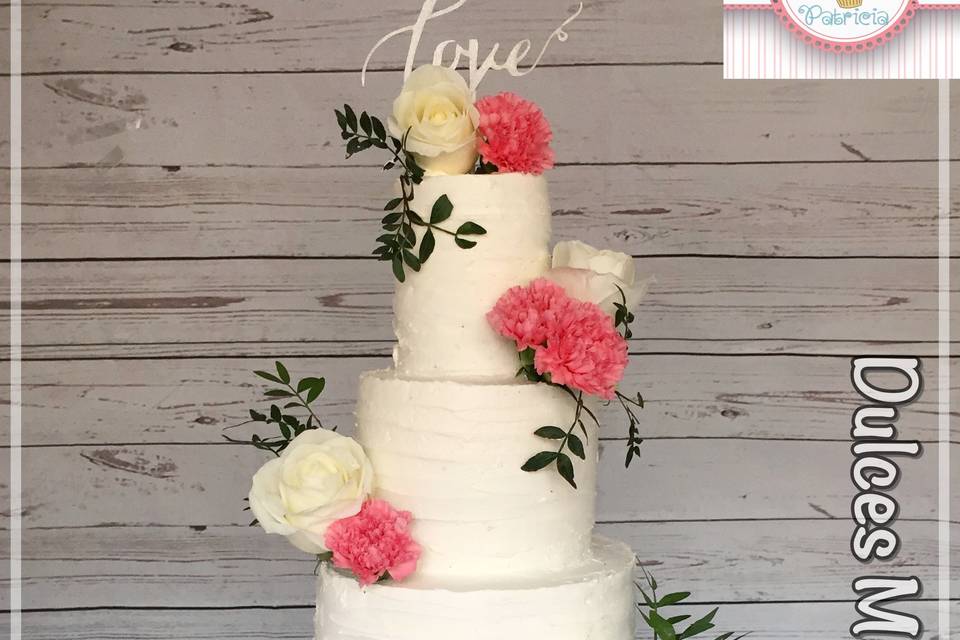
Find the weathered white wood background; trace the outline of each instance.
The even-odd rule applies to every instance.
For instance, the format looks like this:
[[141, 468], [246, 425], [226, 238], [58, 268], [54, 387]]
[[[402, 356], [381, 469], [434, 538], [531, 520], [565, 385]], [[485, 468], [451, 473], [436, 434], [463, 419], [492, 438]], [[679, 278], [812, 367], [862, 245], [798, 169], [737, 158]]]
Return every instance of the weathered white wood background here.
[[[414, 19], [416, 1], [308, 0], [50, 0], [25, 4], [24, 338], [25, 638], [38, 639], [309, 638], [313, 598], [312, 562], [248, 526], [241, 499], [261, 455], [220, 441], [221, 428], [242, 418], [258, 390], [248, 371], [281, 356], [298, 374], [326, 374], [325, 414], [348, 427], [358, 372], [389, 364], [391, 276], [367, 258], [388, 184], [373, 168], [344, 163], [331, 108], [345, 100], [385, 111], [398, 86], [405, 44], [395, 40], [378, 54], [368, 88], [359, 87], [358, 65], [379, 36]], [[932, 83], [750, 83], [721, 81], [720, 6], [715, 0], [589, 0], [566, 45], [553, 45], [541, 71], [519, 82], [491, 76], [484, 89], [514, 88], [543, 103], [556, 128], [559, 168], [550, 174], [557, 239], [578, 238], [630, 252], [660, 280], [641, 312], [628, 383], [649, 398], [643, 459], [630, 473], [621, 469], [622, 427], [614, 412], [606, 430], [597, 527], [630, 542], [663, 582], [693, 590], [698, 610], [722, 602], [721, 627], [755, 630], [755, 638], [843, 638], [854, 617], [850, 580], [864, 572], [921, 576], [928, 590], [909, 607], [934, 627], [936, 587], [936, 402], [936, 86]], [[900, 486], [902, 551], [891, 565], [864, 568], [849, 557], [849, 418], [858, 401], [849, 383], [849, 356], [890, 353], [924, 355], [928, 393], [904, 413], [901, 434], [928, 442], [928, 456], [905, 464]], [[570, 9], [567, 0], [477, 0], [427, 28], [421, 60], [438, 40], [476, 35], [484, 47], [528, 36], [539, 44]], [[5, 83], [0, 116], [8, 118]]]

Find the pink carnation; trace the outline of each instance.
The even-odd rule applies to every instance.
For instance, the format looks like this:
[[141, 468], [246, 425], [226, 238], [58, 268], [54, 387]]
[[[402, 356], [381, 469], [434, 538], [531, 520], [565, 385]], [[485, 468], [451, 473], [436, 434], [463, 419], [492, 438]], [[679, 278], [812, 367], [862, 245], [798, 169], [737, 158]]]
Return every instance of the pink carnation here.
[[480, 117], [478, 129], [478, 150], [484, 161], [495, 164], [500, 172], [516, 172], [538, 175], [554, 166], [554, 152], [549, 146], [552, 139], [552, 130], [541, 109], [535, 104], [509, 92], [505, 92], [498, 95], [481, 99], [476, 104]]
[[375, 584], [387, 571], [392, 579], [399, 581], [406, 579], [415, 569], [422, 550], [409, 534], [409, 527], [412, 517], [411, 512], [395, 510], [386, 500], [370, 499], [364, 503], [359, 513], [354, 516], [333, 522], [328, 528], [325, 535], [325, 545], [333, 554], [333, 562], [336, 567], [351, 570], [363, 585]]
[[534, 364], [540, 375], [549, 373], [552, 382], [607, 399], [612, 399], [617, 385], [622, 378], [628, 359], [627, 343], [616, 329], [611, 318], [597, 305], [587, 302], [580, 302], [572, 305], [561, 315], [560, 321], [552, 327], [545, 346], [536, 350]]
[[570, 305], [574, 304], [562, 287], [547, 279], [540, 278], [525, 286], [515, 286], [502, 295], [494, 307], [486, 316], [489, 323], [500, 335], [515, 340], [519, 352], [531, 347], [537, 347], [544, 344], [552, 328]]

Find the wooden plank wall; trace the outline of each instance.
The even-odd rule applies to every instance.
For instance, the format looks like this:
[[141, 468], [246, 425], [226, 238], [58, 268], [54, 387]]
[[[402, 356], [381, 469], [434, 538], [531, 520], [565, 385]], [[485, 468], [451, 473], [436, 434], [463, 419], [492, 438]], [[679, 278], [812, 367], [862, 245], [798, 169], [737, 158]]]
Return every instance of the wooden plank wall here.
[[[25, 638], [310, 638], [313, 563], [247, 524], [240, 500], [261, 456], [221, 441], [221, 428], [239, 420], [256, 395], [248, 370], [282, 356], [296, 373], [328, 376], [323, 412], [348, 429], [358, 372], [389, 365], [391, 279], [368, 255], [387, 184], [372, 167], [344, 163], [330, 109], [345, 100], [385, 111], [398, 86], [405, 44], [394, 40], [375, 58], [368, 88], [360, 88], [358, 68], [378, 37], [413, 20], [416, 2], [249, 0], [48, 0], [24, 5], [24, 149], [25, 474]], [[755, 630], [755, 638], [840, 638], [854, 618], [850, 581], [865, 570], [849, 556], [849, 418], [858, 401], [848, 382], [850, 355], [892, 353], [923, 355], [928, 390], [936, 387], [937, 90], [934, 83], [722, 82], [720, 8], [716, 0], [589, 0], [567, 43], [552, 46], [540, 71], [520, 81], [490, 76], [484, 91], [513, 88], [541, 102], [555, 125], [559, 168], [550, 174], [557, 239], [579, 238], [632, 253], [659, 280], [640, 316], [628, 382], [650, 399], [643, 426], [648, 438], [638, 469], [621, 470], [622, 426], [611, 411], [605, 434], [597, 528], [629, 542], [664, 582], [693, 590], [698, 608], [721, 602], [723, 627]], [[929, 588], [911, 607], [933, 627], [936, 591], [935, 396], [931, 391], [904, 412], [902, 434], [928, 443], [928, 456], [905, 464], [905, 479], [898, 488], [903, 550], [894, 563], [871, 571], [921, 576]], [[427, 28], [421, 60], [438, 40], [476, 35], [484, 48], [530, 36], [538, 45], [570, 10], [567, 0], [475, 0]]]

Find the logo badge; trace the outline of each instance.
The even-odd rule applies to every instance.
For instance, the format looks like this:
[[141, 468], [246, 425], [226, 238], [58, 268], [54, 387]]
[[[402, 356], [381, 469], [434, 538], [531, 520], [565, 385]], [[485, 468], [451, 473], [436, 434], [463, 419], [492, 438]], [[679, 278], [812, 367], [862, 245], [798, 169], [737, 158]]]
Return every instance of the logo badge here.
[[859, 53], [876, 48], [888, 42], [905, 28], [918, 9], [918, 0], [771, 0], [772, 6], [785, 25], [808, 44], [833, 52]]

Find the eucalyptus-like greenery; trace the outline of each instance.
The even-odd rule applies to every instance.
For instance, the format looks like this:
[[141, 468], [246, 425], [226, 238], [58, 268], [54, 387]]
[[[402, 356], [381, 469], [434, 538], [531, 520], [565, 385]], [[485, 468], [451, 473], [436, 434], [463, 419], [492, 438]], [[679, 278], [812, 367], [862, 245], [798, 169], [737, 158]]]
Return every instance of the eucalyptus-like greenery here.
[[253, 409], [249, 410], [250, 419], [229, 428], [234, 428], [253, 423], [276, 426], [278, 435], [264, 437], [254, 433], [250, 440], [242, 440], [223, 435], [226, 440], [233, 443], [248, 444], [279, 456], [295, 437], [308, 430], [324, 428], [324, 425], [311, 406], [321, 395], [325, 387], [325, 379], [314, 377], [302, 378], [294, 385], [288, 370], [281, 362], [277, 361], [275, 365], [275, 373], [262, 370], [254, 371], [255, 375], [276, 385], [266, 390], [263, 395], [268, 399], [285, 400], [282, 407], [278, 404], [272, 403], [266, 413]]
[[[706, 633], [715, 627], [713, 620], [718, 611], [716, 607], [704, 616], [686, 625], [691, 615], [669, 615], [662, 610], [686, 600], [690, 596], [690, 592], [680, 592], [670, 593], [658, 598], [657, 593], [658, 582], [644, 568], [643, 572], [649, 595], [640, 583], [635, 583], [645, 601], [637, 605], [644, 621], [654, 633], [653, 640], [683, 640]], [[750, 632], [733, 637], [735, 632], [725, 632], [712, 640], [738, 640], [747, 636]], [[681, 630], [676, 627], [682, 624], [686, 626]]]
[[[358, 118], [351, 105], [345, 104], [343, 110], [334, 110], [346, 148], [346, 158], [372, 148], [385, 150], [393, 156], [382, 168], [387, 171], [397, 168], [401, 169], [400, 182], [402, 196], [390, 200], [383, 209], [388, 212], [381, 221], [384, 233], [377, 238], [378, 247], [372, 252], [378, 260], [390, 262], [394, 276], [400, 283], [405, 281], [407, 268], [418, 273], [436, 247], [436, 234], [451, 236], [457, 246], [463, 249], [471, 249], [478, 243], [470, 237], [486, 235], [486, 230], [478, 224], [469, 221], [462, 224], [455, 230], [439, 226], [451, 216], [454, 206], [446, 195], [441, 195], [433, 205], [429, 217], [425, 218], [411, 208], [416, 186], [422, 182], [425, 172], [406, 149], [407, 131], [401, 140], [388, 134], [382, 120], [363, 111]], [[418, 244], [417, 227], [426, 229]]]

